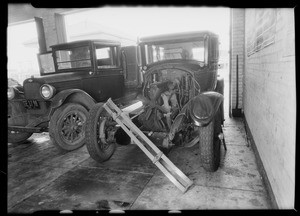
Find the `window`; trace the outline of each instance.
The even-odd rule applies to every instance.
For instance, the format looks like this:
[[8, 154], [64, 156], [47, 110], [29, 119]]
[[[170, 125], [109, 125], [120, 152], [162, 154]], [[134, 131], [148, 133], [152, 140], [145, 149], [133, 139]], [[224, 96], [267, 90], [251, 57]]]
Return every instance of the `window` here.
[[181, 42], [175, 43], [165, 43], [163, 44], [161, 43], [153, 45], [152, 44], [144, 45], [145, 49], [145, 57], [147, 64], [151, 63], [165, 60], [180, 59], [192, 59], [206, 63], [207, 61], [206, 52], [207, 54], [207, 47], [204, 47], [205, 44], [203, 40], [198, 40], [200, 41]]
[[38, 55], [38, 59], [40, 64], [41, 72], [42, 73], [51, 73], [55, 72], [54, 64], [52, 56], [52, 52], [48, 52], [50, 53], [46, 53]]
[[101, 59], [110, 58], [110, 48], [107, 47], [105, 48], [96, 49], [96, 53], [97, 59]]
[[200, 61], [203, 61], [204, 63], [204, 47], [200, 47], [198, 48], [194, 48], [192, 49], [193, 59]]
[[117, 47], [96, 47], [96, 51], [97, 67], [100, 68], [116, 68], [117, 66]]
[[253, 14], [255, 18], [250, 24], [249, 22], [249, 29], [247, 33], [247, 55], [250, 56], [255, 53], [263, 49], [271, 44], [275, 42], [276, 27], [277, 13], [276, 9], [255, 9], [254, 14]]
[[183, 51], [182, 48], [178, 48], [176, 49], [166, 49], [164, 53], [164, 57], [166, 57], [161, 59], [182, 59], [182, 55]]
[[[37, 34], [36, 25], [34, 21], [27, 22], [23, 22], [20, 24], [16, 24], [8, 25], [7, 30], [7, 76], [16, 80], [21, 84], [26, 78], [30, 78], [32, 75], [36, 76], [40, 74], [39, 67], [37, 59], [37, 55], [39, 52], [38, 39]], [[23, 33], [26, 32], [26, 34]]]
[[59, 71], [61, 69], [63, 69], [80, 68], [91, 67], [91, 63], [89, 47], [87, 46], [82, 46], [84, 47], [79, 47], [63, 50], [56, 51], [56, 55], [58, 67]]

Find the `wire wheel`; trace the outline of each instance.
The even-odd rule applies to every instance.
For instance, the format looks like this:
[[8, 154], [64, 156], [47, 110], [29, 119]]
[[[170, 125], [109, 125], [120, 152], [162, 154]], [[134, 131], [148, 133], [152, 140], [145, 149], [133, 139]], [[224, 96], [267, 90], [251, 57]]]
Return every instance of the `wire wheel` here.
[[59, 126], [60, 128], [62, 137], [64, 141], [69, 143], [71, 145], [75, 144], [76, 142], [77, 141], [83, 138], [84, 138], [84, 130], [83, 125], [85, 121], [86, 117], [80, 112], [73, 112], [71, 111], [63, 120]]
[[85, 141], [85, 125], [88, 113], [88, 111], [82, 106], [78, 104], [72, 103], [66, 103], [55, 111], [50, 120], [49, 128], [49, 132], [50, 138], [52, 142], [59, 150], [64, 151], [71, 151], [76, 149], [84, 145]]

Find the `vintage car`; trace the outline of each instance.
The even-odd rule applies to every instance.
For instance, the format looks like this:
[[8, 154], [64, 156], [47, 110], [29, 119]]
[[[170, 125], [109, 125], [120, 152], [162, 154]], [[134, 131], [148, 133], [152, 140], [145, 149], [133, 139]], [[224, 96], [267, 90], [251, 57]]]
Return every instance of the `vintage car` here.
[[[156, 36], [140, 38], [139, 44], [140, 64], [142, 76], [142, 86], [136, 99], [142, 102], [142, 111], [129, 114], [134, 124], [157, 145], [163, 148], [170, 148], [175, 145], [189, 147], [199, 143], [200, 159], [204, 168], [209, 171], [214, 171], [218, 169], [220, 161], [220, 145], [222, 138], [222, 125], [224, 120], [223, 107], [223, 101], [224, 81], [218, 75], [219, 42], [216, 34], [206, 31], [200, 31]], [[116, 124], [103, 107], [103, 103], [98, 103], [90, 109], [86, 125], [86, 146], [91, 157], [98, 162], [107, 161], [114, 153], [117, 143], [122, 145], [131, 143], [125, 132]]]
[[24, 141], [34, 133], [39, 133], [45, 131], [49, 131], [50, 138], [53, 144], [59, 149], [63, 151], [68, 151], [76, 149], [82, 146], [85, 141], [85, 135], [84, 126], [89, 109], [97, 102], [103, 101], [112, 98], [117, 100], [124, 97], [126, 84], [133, 86], [137, 78], [130, 74], [131, 79], [126, 79], [129, 75], [128, 70], [134, 71], [134, 65], [136, 65], [136, 56], [131, 52], [126, 57], [126, 52], [132, 48], [125, 49], [120, 46], [120, 42], [116, 41], [102, 40], [84, 40], [60, 44], [51, 46], [51, 51], [44, 53], [38, 54], [40, 70], [40, 76], [29, 78], [23, 81], [23, 86], [8, 86], [8, 142], [13, 143], [20, 143]]

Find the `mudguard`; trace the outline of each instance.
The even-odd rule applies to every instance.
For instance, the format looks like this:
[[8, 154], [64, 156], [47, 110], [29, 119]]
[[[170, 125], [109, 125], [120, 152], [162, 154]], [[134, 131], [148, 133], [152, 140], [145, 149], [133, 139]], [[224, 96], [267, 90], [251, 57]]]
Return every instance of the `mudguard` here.
[[198, 95], [192, 99], [189, 108], [189, 113], [194, 122], [197, 126], [205, 126], [209, 124], [210, 122], [214, 117], [216, 113], [224, 99], [223, 95], [219, 93], [212, 91], [207, 91], [209, 92], [205, 92]]
[[51, 107], [50, 116], [53, 114], [54, 110], [61, 106], [65, 101], [68, 97], [70, 99], [71, 97], [71, 101], [76, 102], [83, 105], [84, 106], [88, 109], [90, 109], [96, 102], [89, 94], [82, 90], [78, 89], [68, 89], [60, 92], [56, 95], [54, 97], [52, 100]]
[[207, 91], [196, 96], [185, 105], [177, 116], [174, 120], [170, 128], [169, 135], [168, 133], [169, 140], [173, 140], [173, 137], [174, 139], [176, 133], [181, 130], [182, 127], [185, 127], [188, 121], [188, 116], [190, 116], [193, 120], [195, 125], [200, 126], [205, 126], [209, 124], [214, 117], [216, 113], [224, 99], [223, 95], [214, 91]]

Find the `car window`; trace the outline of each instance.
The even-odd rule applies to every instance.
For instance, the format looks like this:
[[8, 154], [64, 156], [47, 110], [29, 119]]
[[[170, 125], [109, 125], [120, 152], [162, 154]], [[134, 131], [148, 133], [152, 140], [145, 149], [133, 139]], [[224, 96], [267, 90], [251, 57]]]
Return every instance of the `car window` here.
[[78, 68], [91, 67], [91, 62], [90, 51], [88, 46], [84, 46], [82, 47], [77, 47], [68, 49], [60, 50], [56, 51], [56, 54], [58, 69], [65, 69]]
[[55, 69], [53, 60], [52, 56], [52, 52], [50, 52], [48, 53], [39, 54], [38, 56], [39, 64], [40, 64], [41, 72], [42, 74], [51, 73], [55, 72]]
[[171, 43], [157, 44], [153, 45], [149, 44], [150, 45], [145, 45], [146, 52], [145, 54], [147, 63], [151, 63], [160, 61], [164, 60], [177, 59], [191, 59], [196, 60], [201, 62], [205, 62], [205, 52], [204, 43], [203, 39], [198, 41], [186, 42]]
[[200, 47], [198, 48], [194, 48], [192, 49], [193, 59], [204, 62], [204, 47]]
[[97, 67], [98, 69], [103, 68], [116, 68], [117, 66], [117, 48], [115, 47], [96, 47], [96, 53]]

